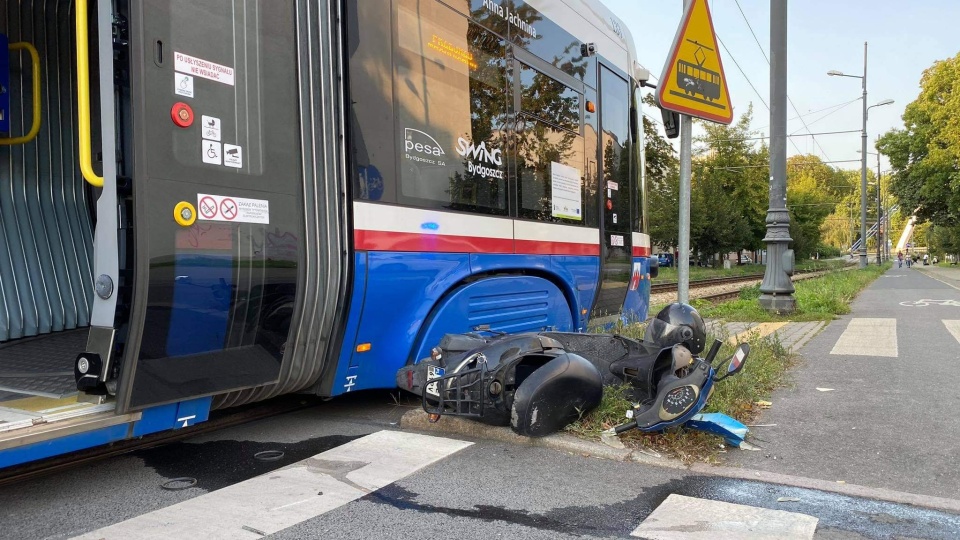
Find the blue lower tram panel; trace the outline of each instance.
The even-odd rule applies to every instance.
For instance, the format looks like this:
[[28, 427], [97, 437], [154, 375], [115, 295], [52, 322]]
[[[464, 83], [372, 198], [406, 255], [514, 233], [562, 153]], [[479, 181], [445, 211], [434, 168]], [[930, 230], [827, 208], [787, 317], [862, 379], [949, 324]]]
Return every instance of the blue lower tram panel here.
[[91, 448], [98, 446], [160, 432], [187, 427], [208, 420], [212, 398], [206, 397], [147, 409], [143, 411], [139, 420], [131, 423], [122, 423], [93, 430], [0, 451], [0, 469]]

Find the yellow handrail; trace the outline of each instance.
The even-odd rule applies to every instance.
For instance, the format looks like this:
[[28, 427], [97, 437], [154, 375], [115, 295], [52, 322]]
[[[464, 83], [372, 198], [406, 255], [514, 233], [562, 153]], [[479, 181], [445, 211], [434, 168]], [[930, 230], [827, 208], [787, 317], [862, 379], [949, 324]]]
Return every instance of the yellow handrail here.
[[32, 126], [29, 132], [23, 136], [12, 138], [0, 138], [0, 146], [25, 144], [36, 138], [41, 126], [41, 71], [38, 51], [32, 44], [25, 42], [17, 42], [9, 45], [9, 50], [27, 50], [31, 57], [33, 69], [32, 83], [33, 93], [32, 97], [33, 101], [33, 121]]
[[88, 183], [96, 187], [102, 187], [104, 180], [94, 172], [92, 164], [92, 153], [90, 109], [90, 95], [87, 20], [87, 0], [76, 0], [76, 46], [78, 77], [79, 140], [80, 166], [83, 177]]

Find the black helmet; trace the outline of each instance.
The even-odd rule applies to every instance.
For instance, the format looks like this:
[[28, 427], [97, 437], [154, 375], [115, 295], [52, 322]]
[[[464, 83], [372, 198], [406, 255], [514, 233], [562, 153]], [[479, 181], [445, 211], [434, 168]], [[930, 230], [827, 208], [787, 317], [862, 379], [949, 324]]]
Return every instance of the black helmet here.
[[687, 304], [677, 302], [669, 305], [662, 309], [648, 325], [645, 340], [659, 345], [666, 346], [682, 342], [693, 354], [700, 354], [705, 349], [706, 337], [706, 325], [696, 309]]

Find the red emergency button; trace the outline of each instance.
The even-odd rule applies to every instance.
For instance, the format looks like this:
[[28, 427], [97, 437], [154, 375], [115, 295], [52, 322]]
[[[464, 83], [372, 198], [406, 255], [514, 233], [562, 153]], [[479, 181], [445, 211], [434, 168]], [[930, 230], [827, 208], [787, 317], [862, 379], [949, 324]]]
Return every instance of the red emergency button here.
[[185, 128], [191, 126], [194, 120], [194, 113], [192, 109], [187, 103], [179, 102], [174, 105], [171, 111], [171, 117], [174, 123], [181, 128]]

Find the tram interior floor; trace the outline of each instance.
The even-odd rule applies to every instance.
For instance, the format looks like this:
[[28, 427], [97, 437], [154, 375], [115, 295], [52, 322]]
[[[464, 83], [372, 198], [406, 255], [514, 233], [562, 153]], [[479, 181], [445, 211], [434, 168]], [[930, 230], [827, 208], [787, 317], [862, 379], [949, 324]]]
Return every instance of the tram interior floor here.
[[9, 342], [0, 345], [0, 430], [4, 424], [43, 416], [50, 413], [81, 406], [76, 400], [77, 393], [73, 372], [73, 366], [77, 352], [84, 349], [88, 332], [87, 328]]

